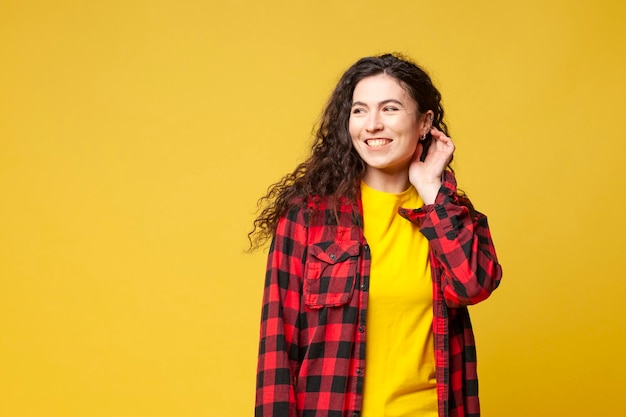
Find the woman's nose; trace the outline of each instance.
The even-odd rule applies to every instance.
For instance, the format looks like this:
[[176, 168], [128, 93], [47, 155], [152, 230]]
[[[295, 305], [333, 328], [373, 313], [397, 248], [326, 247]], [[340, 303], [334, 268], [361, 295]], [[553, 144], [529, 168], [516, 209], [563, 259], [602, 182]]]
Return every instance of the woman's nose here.
[[367, 131], [373, 132], [376, 131], [382, 130], [383, 126], [382, 122], [379, 117], [380, 116], [376, 113], [374, 112], [369, 115], [366, 127]]

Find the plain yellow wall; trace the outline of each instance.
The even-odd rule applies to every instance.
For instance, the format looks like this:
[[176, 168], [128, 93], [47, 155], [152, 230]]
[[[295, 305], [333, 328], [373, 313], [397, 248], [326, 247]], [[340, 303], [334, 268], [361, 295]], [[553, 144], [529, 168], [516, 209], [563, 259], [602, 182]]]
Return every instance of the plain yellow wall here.
[[461, 185], [488, 216], [506, 277], [492, 299], [472, 309], [477, 336], [483, 410], [486, 417], [571, 416], [622, 416], [626, 369], [625, 185], [626, 9], [622, 1], [527, 0], [522, 2], [484, 1], [195, 1], [191, 0], [35, 1], [0, 2], [0, 415], [10, 417], [78, 417], [243, 416], [252, 414], [259, 314], [265, 254], [243, 255], [258, 196], [306, 155], [313, 125], [341, 72], [360, 56], [400, 50], [428, 68], [442, 91], [452, 135], [458, 146], [455, 165]]

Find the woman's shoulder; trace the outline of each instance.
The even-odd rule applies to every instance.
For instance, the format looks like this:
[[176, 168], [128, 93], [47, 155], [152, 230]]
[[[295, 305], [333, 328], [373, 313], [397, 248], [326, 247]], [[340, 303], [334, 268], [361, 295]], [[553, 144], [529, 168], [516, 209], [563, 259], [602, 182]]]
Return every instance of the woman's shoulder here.
[[287, 211], [314, 210], [319, 211], [330, 210], [344, 211], [352, 208], [354, 204], [349, 199], [345, 197], [326, 196], [312, 195], [313, 196], [295, 197], [290, 200], [287, 206]]
[[308, 196], [306, 197], [297, 197], [290, 200], [284, 213], [281, 217], [286, 220], [300, 224], [313, 225], [311, 224], [327, 225], [346, 222], [353, 223], [354, 214], [358, 212], [358, 204], [344, 197], [326, 196]]

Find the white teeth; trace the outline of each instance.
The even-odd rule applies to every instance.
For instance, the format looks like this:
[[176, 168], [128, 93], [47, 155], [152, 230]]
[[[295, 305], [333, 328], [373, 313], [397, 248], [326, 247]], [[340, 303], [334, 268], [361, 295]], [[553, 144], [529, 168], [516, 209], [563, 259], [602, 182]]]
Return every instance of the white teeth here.
[[365, 142], [371, 147], [380, 147], [385, 145], [389, 143], [391, 141], [388, 139], [370, 139]]

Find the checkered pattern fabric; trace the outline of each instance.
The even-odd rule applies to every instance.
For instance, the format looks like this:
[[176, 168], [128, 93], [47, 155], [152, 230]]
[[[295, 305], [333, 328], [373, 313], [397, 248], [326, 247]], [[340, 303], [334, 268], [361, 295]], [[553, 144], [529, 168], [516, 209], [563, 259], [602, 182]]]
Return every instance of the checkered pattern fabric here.
[[[294, 205], [279, 222], [268, 258], [262, 309], [255, 417], [356, 417], [360, 416], [365, 368], [365, 337], [367, 329], [366, 317], [370, 268], [370, 252], [362, 232], [362, 214], [349, 203], [341, 204], [337, 214], [323, 200], [301, 205]], [[473, 209], [468, 199], [457, 196], [454, 175], [446, 171], [443, 183], [434, 204], [415, 209], [400, 209], [399, 214], [408, 220], [417, 223], [430, 244], [430, 257], [433, 280], [433, 325], [439, 413], [440, 417], [479, 417], [479, 407], [475, 344], [467, 307], [483, 300], [498, 286], [502, 273], [491, 238], [486, 217]]]

